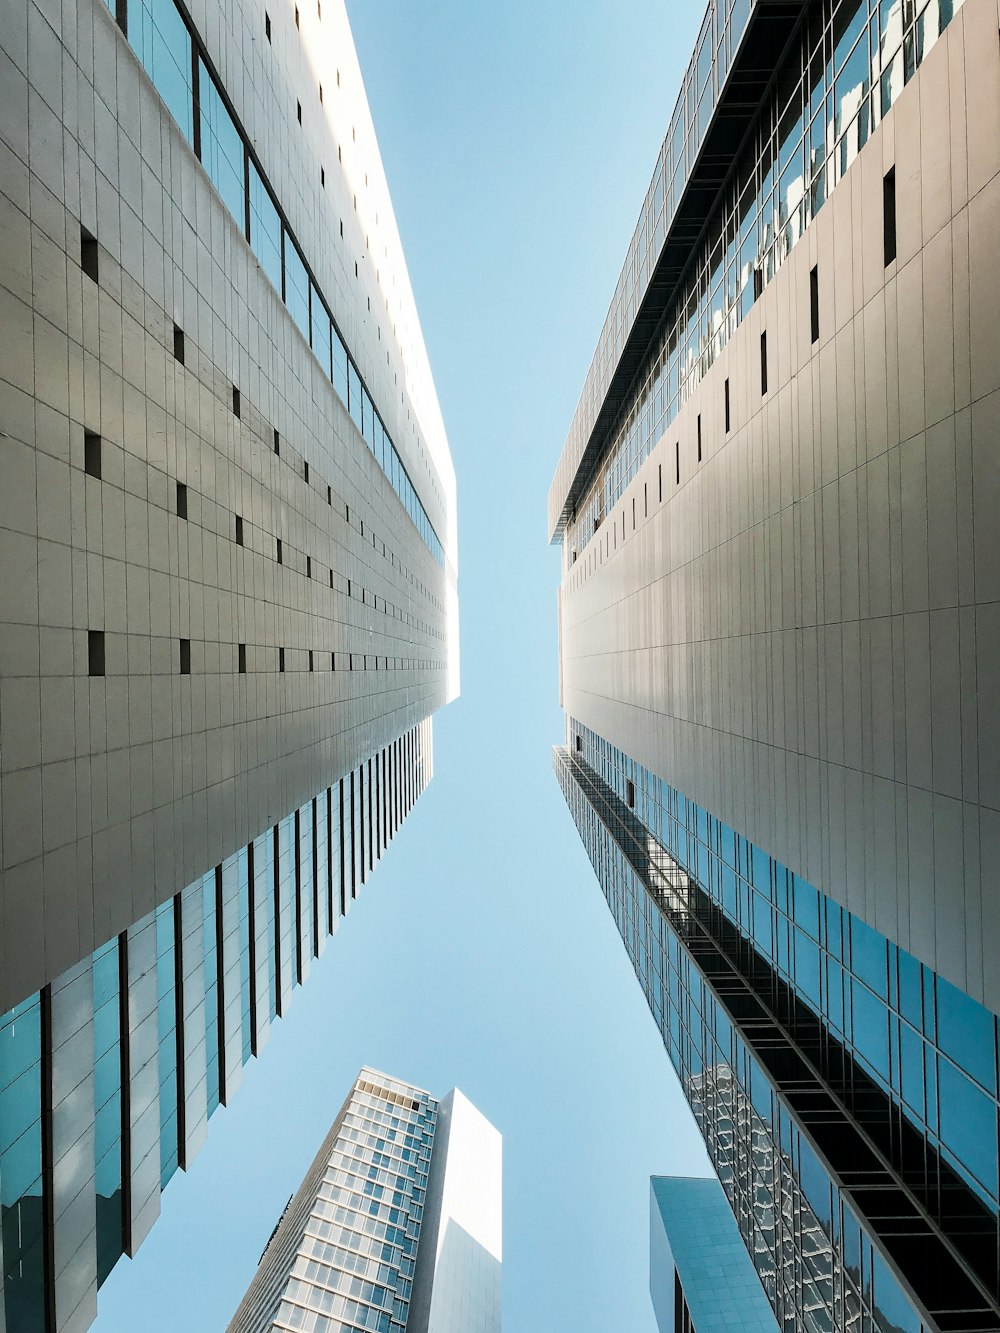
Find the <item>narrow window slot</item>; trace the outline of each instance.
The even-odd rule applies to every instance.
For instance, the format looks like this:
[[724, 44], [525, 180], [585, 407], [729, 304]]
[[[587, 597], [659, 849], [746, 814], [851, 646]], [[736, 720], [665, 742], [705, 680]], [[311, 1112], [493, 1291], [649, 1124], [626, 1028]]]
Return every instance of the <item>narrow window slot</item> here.
[[88, 675], [93, 676], [104, 676], [106, 672], [105, 663], [105, 632], [100, 630], [89, 630], [88, 635]]
[[183, 330], [175, 324], [173, 327], [173, 353], [176, 360], [183, 366], [185, 363], [185, 339]]
[[102, 444], [101, 437], [95, 433], [86, 432], [84, 436], [84, 466], [86, 474], [98, 479], [102, 477]]
[[188, 504], [187, 485], [181, 482], [176, 482], [176, 505], [178, 517], [184, 520], [188, 519]]
[[700, 464], [702, 460], [702, 433], [701, 414], [697, 414], [697, 460]]
[[247, 663], [246, 644], [241, 642], [238, 646], [238, 673], [245, 674], [247, 670]]
[[99, 260], [98, 243], [95, 237], [85, 229], [81, 227], [81, 268], [84, 274], [97, 284], [99, 280]]
[[179, 640], [179, 651], [180, 673], [184, 675], [191, 675], [191, 643], [190, 639], [183, 638]]
[[730, 379], [726, 378], [724, 384], [724, 419], [725, 431], [728, 435], [731, 427], [730, 410]]
[[819, 341], [819, 299], [818, 276], [818, 266], [813, 266], [810, 271], [810, 311], [811, 341], [813, 345]]
[[896, 201], [895, 168], [893, 166], [885, 175], [883, 179], [883, 224], [884, 246], [884, 264], [887, 268], [896, 258], [897, 254]]
[[761, 382], [761, 396], [766, 395], [768, 388], [767, 365], [767, 350], [766, 331], [761, 333], [760, 340]]

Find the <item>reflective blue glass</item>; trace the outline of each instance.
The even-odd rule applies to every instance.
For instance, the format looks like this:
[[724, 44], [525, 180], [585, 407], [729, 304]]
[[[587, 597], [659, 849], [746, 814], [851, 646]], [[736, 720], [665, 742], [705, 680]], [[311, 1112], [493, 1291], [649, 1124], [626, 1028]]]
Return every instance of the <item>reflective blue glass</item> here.
[[990, 1093], [995, 1094], [997, 1089], [996, 1070], [996, 1019], [980, 1005], [941, 977], [936, 977], [936, 992], [937, 1040], [939, 1047]]
[[199, 87], [201, 122], [201, 134], [200, 147], [202, 163], [231, 215], [242, 232], [245, 227], [245, 213], [246, 197], [244, 167], [244, 145], [240, 134], [228, 112], [204, 62], [200, 60]]
[[939, 1057], [937, 1064], [941, 1140], [945, 1152], [996, 1199], [998, 1194], [997, 1109], [995, 1101], [987, 1096], [970, 1080], [945, 1059]]
[[332, 378], [331, 353], [331, 322], [316, 286], [311, 287], [311, 343], [313, 351], [328, 378]]
[[265, 273], [280, 294], [282, 288], [281, 224], [278, 212], [267, 189], [252, 162], [249, 167], [250, 195], [250, 244]]
[[129, 40], [161, 98], [190, 143], [193, 139], [192, 48], [190, 34], [173, 0], [128, 0], [127, 19]]
[[335, 390], [346, 408], [348, 402], [348, 358], [346, 349], [335, 327], [332, 331], [333, 357], [333, 380]]
[[178, 1166], [178, 1146], [176, 1016], [174, 901], [170, 900], [156, 909], [155, 922], [157, 954], [157, 1007], [159, 1040], [158, 1063], [159, 1084], [161, 1189], [165, 1186]]
[[309, 282], [304, 262], [287, 229], [284, 236], [284, 299], [291, 315], [306, 339], [310, 338], [309, 290]]

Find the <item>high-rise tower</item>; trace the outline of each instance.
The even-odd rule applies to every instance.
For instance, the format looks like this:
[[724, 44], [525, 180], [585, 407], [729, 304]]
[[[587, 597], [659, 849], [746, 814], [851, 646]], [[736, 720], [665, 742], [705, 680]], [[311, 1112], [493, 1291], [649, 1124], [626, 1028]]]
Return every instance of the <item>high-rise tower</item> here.
[[162, 1186], [197, 1153], [213, 1110], [236, 1092], [244, 1062], [257, 1053], [432, 774], [431, 714], [457, 693], [455, 490], [452, 464], [343, 1], [79, 0], [62, 7], [27, 0], [4, 15], [0, 283], [0, 801], [2, 805], [0, 924], [0, 1328], [12, 1333], [82, 1330], [94, 1319], [97, 1289], [122, 1253], [133, 1253], [156, 1217]]
[[798, 1329], [974, 1330], [1000, 1327], [1000, 1205], [996, 1012], [1000, 1007], [1000, 769], [997, 765], [1000, 545], [993, 520], [1000, 397], [1000, 266], [1000, 27], [995, 0], [876, 3], [872, 0], [715, 0], [709, 5], [549, 497], [550, 532], [565, 552], [560, 604], [561, 690], [567, 722], [555, 769], [780, 1324]]
[[500, 1333], [502, 1143], [499, 1133], [457, 1089], [439, 1103], [422, 1090], [365, 1067], [361, 1073], [297, 1193], [293, 1196], [275, 1229], [227, 1333], [265, 1333], [306, 1328], [322, 1333], [356, 1328], [391, 1333]]

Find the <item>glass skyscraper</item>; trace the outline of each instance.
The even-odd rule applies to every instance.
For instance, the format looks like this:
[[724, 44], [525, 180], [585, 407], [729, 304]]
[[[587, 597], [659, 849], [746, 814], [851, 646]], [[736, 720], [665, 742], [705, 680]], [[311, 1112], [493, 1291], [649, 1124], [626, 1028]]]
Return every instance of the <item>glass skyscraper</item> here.
[[1000, 142], [996, 120], [971, 114], [1000, 95], [996, 10], [992, 5], [824, 0], [786, 6], [722, 0], [709, 5], [549, 497], [550, 534], [564, 549], [559, 638], [566, 742], [555, 750], [555, 770], [779, 1325], [787, 1330], [979, 1330], [1000, 1328], [997, 1023], [1000, 1006], [1000, 827], [995, 766], [1000, 641], [994, 628], [1000, 550], [994, 525], [971, 521], [991, 506], [1000, 397], [996, 266], [983, 235], [997, 236]]
[[330, 1333], [365, 1330], [390, 1333], [499, 1333], [501, 1259], [501, 1136], [456, 1089], [440, 1104], [421, 1089], [364, 1067], [303, 1182], [276, 1225], [248, 1291], [228, 1327], [228, 1333], [277, 1333], [281, 1330]]
[[200, 0], [76, 0], [64, 8], [15, 4], [0, 33], [5, 92], [0, 137], [0, 404], [0, 1332], [82, 1333], [96, 1317], [97, 1293], [121, 1255], [134, 1253], [158, 1215], [161, 1189], [196, 1157], [215, 1109], [227, 1103], [433, 775], [432, 715], [458, 693], [455, 475], [343, 0], [300, 7]]
[[713, 1179], [652, 1177], [650, 1195], [650, 1292], [659, 1333], [777, 1333], [778, 1325], [744, 1245], [722, 1187]]

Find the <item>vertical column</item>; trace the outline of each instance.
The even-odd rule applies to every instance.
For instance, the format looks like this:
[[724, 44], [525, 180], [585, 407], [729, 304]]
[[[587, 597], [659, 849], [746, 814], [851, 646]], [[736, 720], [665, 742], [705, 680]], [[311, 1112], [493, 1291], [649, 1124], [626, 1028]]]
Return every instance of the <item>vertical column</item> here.
[[[59, 977], [49, 990], [47, 1021], [42, 1024], [41, 1041], [49, 1048], [48, 1089], [43, 1088], [42, 1103], [50, 1108], [48, 1152], [43, 1146], [42, 1161], [48, 1158], [51, 1171], [50, 1187], [44, 1179], [38, 1206], [48, 1193], [52, 1209], [45, 1221], [51, 1227], [50, 1258], [53, 1285], [49, 1329], [85, 1329], [96, 1317], [96, 1296], [98, 1285], [98, 1204], [95, 1165], [94, 975], [92, 959], [88, 957]], [[26, 1229], [28, 1237], [37, 1230], [39, 1250], [43, 1244], [40, 1212]], [[29, 1321], [24, 1328], [36, 1327]]]
[[134, 1254], [159, 1214], [160, 1184], [160, 1107], [156, 913], [150, 913], [127, 931], [126, 970], [126, 1020], [124, 1038], [127, 1043], [129, 1088], [127, 1133], [129, 1138], [127, 1206], [125, 1225], [127, 1253]]
[[226, 1105], [241, 1084], [244, 1058], [244, 1018], [247, 1008], [249, 981], [249, 941], [246, 930], [247, 890], [247, 863], [246, 848], [223, 861], [221, 869], [221, 901], [219, 914], [219, 966], [221, 982], [220, 1025], [219, 1030], [221, 1099]]
[[[204, 938], [204, 880], [199, 879], [180, 893], [180, 957], [181, 987], [178, 1011], [182, 1021], [178, 1072], [183, 1114], [180, 1151], [182, 1168], [188, 1169], [203, 1144], [207, 1131]], [[210, 877], [214, 892], [214, 871]]]

